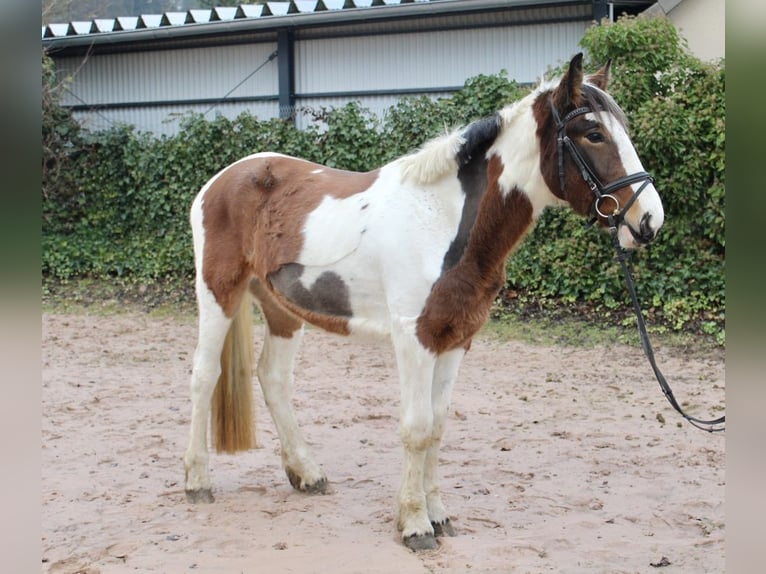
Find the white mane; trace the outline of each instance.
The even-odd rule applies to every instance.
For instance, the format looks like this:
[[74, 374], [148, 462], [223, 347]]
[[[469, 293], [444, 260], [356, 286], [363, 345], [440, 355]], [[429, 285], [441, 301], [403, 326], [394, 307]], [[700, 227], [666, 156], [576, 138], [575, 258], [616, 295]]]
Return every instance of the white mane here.
[[401, 170], [401, 180], [424, 184], [433, 182], [446, 173], [458, 170], [456, 156], [465, 141], [462, 135], [462, 128], [449, 133], [445, 134], [428, 141], [417, 151], [398, 160]]

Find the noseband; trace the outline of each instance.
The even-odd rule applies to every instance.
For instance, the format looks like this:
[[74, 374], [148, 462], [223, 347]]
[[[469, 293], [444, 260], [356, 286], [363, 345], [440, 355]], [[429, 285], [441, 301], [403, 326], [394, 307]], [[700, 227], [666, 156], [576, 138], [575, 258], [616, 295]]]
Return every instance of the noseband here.
[[[566, 124], [577, 116], [592, 112], [591, 108], [587, 106], [579, 107], [571, 111], [561, 119], [551, 99], [551, 109], [557, 132], [558, 156], [558, 166], [561, 191], [565, 190], [564, 163], [564, 148], [568, 152], [577, 166], [583, 179], [587, 184], [596, 197], [593, 206], [594, 216], [600, 216], [608, 220], [610, 227], [615, 228], [623, 221], [629, 209], [647, 186], [655, 180], [649, 173], [643, 171], [621, 177], [606, 185], [601, 182], [576, 145], [566, 134], [565, 130]], [[626, 204], [621, 207], [619, 201], [613, 194], [615, 190], [640, 182], [644, 182], [633, 194]], [[614, 205], [614, 209], [610, 211], [604, 207], [606, 201], [611, 201]]]

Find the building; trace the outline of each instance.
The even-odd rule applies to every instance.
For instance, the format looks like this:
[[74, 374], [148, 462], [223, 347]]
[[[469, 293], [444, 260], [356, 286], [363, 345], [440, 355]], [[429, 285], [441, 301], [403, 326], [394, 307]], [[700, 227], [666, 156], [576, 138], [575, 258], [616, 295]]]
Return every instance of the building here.
[[713, 61], [725, 58], [725, 0], [659, 0], [645, 12], [651, 15], [663, 15], [669, 18], [679, 32], [687, 41], [689, 51], [702, 60]]
[[69, 78], [63, 101], [86, 127], [98, 130], [119, 122], [131, 124], [141, 131], [172, 135], [177, 129], [179, 115], [194, 111], [213, 118], [216, 113], [232, 117], [246, 110], [261, 118], [294, 117], [303, 122], [300, 109], [340, 106], [353, 99], [376, 113], [382, 113], [404, 95], [437, 97], [454, 92], [470, 77], [507, 71], [509, 77], [521, 83], [534, 83], [551, 67], [568, 60], [574, 54], [587, 27], [612, 13], [644, 10], [653, 2], [582, 0], [293, 0], [224, 8], [46, 25], [42, 29], [42, 43], [63, 77]]

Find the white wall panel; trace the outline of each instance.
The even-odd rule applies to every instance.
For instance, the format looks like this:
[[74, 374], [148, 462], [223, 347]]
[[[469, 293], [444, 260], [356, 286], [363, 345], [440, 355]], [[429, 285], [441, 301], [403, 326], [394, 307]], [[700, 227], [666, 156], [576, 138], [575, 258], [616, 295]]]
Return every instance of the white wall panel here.
[[195, 49], [140, 52], [91, 56], [85, 59], [71, 58], [56, 60], [62, 77], [72, 76], [69, 92], [63, 97], [66, 105], [118, 103], [221, 98], [261, 65], [261, 69], [230, 94], [231, 97], [256, 96], [272, 96], [277, 94], [277, 68], [276, 59], [264, 64], [276, 46], [269, 44], [249, 44]]
[[380, 36], [308, 40], [299, 42], [296, 47], [296, 90], [298, 94], [314, 94], [326, 92], [426, 88], [462, 85], [467, 78], [480, 74], [494, 74], [505, 68], [511, 78], [521, 82], [536, 82], [549, 67], [569, 59], [578, 49], [578, 44], [588, 24], [584, 22], [574, 22], [466, 30], [384, 35]]

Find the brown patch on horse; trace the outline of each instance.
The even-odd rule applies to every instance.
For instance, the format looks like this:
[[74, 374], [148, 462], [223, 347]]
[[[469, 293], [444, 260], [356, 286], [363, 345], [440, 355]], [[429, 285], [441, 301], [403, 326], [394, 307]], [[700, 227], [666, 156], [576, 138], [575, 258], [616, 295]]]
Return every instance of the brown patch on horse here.
[[272, 289], [270, 292], [279, 305], [297, 317], [309, 323], [326, 331], [337, 334], [346, 336], [351, 334], [348, 318], [332, 315], [303, 308], [290, 301], [285, 295], [280, 292]]
[[250, 291], [259, 303], [263, 315], [268, 325], [270, 333], [275, 336], [289, 339], [293, 337], [294, 333], [300, 329], [304, 322], [279, 304], [275, 297], [267, 287], [260, 280], [254, 279], [250, 283], [249, 287]]
[[318, 207], [323, 197], [345, 198], [368, 189], [378, 177], [378, 171], [359, 173], [333, 169], [310, 162], [282, 156], [269, 156], [243, 160], [223, 172], [211, 185], [205, 193], [202, 206], [205, 241], [203, 257], [203, 278], [228, 316], [233, 316], [250, 279], [254, 276], [265, 281], [268, 274], [296, 260], [303, 247], [302, 229], [309, 214]]
[[250, 291], [259, 303], [272, 335], [284, 338], [291, 338], [300, 329], [304, 322], [308, 322], [330, 332], [343, 335], [350, 335], [350, 330], [347, 319], [342, 317], [335, 317], [312, 311], [307, 310], [292, 303], [282, 294], [265, 285], [261, 280], [253, 279], [250, 283]]
[[508, 253], [519, 244], [533, 223], [533, 210], [531, 202], [525, 194], [517, 189], [511, 190], [504, 195], [498, 181], [504, 167], [498, 155], [489, 159], [487, 171], [488, 188], [483, 198], [463, 256], [456, 265], [437, 280], [417, 321], [417, 337], [426, 348], [437, 354], [460, 347], [469, 347], [472, 338], [485, 323], [494, 300], [505, 282], [505, 264]]

